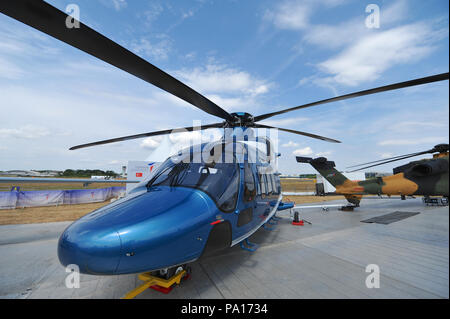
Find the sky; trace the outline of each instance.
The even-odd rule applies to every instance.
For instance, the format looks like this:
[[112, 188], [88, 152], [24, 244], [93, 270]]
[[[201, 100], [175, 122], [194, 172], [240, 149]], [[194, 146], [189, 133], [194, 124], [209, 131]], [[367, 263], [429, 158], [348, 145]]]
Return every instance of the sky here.
[[[448, 0], [421, 1], [415, 0], [370, 1], [350, 0], [305, 0], [301, 1], [235, 0], [149, 1], [131, 0], [46, 1], [64, 12], [69, 4], [77, 4], [82, 22], [182, 81], [229, 112], [242, 111], [257, 115], [361, 90], [449, 71], [449, 15]], [[148, 138], [71, 151], [68, 147], [99, 140], [171, 128], [191, 126], [195, 120], [205, 124], [222, 121], [137, 78], [10, 18], [0, 13], [0, 170], [25, 169], [99, 169], [120, 171], [128, 160], [145, 160], [161, 142], [162, 138]], [[295, 162], [295, 155], [314, 157], [324, 156], [336, 162], [337, 168], [342, 170], [351, 165], [432, 148], [436, 144], [449, 142], [449, 83], [445, 81], [302, 109], [265, 120], [260, 123], [308, 132], [340, 140], [340, 145], [282, 132], [278, 132], [279, 171], [284, 174], [313, 173], [313, 168]], [[368, 28], [365, 22], [371, 12], [365, 12], [368, 4], [376, 4], [380, 10], [379, 28]], [[178, 146], [189, 140], [186, 134], [171, 135], [169, 140]], [[376, 171], [387, 172], [407, 160], [380, 166]], [[207, 130], [208, 136], [218, 134]]]

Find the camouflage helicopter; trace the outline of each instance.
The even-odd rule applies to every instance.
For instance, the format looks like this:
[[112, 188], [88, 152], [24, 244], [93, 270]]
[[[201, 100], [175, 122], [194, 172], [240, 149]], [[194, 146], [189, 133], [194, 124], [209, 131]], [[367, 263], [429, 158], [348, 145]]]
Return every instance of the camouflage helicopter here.
[[[406, 199], [406, 196], [421, 195], [425, 197], [423, 199], [426, 204], [448, 204], [449, 188], [449, 144], [439, 144], [429, 150], [407, 154], [351, 166], [346, 168], [356, 167], [371, 164], [351, 171], [352, 172], [372, 167], [429, 153], [433, 154], [432, 158], [415, 161], [393, 168], [393, 175], [389, 176], [372, 178], [362, 181], [351, 181], [335, 168], [335, 163], [323, 157], [316, 158], [302, 157], [296, 157], [298, 163], [309, 163], [328, 181], [336, 188], [336, 193], [344, 195], [348, 202], [358, 207], [363, 195], [400, 195], [402, 199]], [[439, 200], [429, 196], [443, 196]]]

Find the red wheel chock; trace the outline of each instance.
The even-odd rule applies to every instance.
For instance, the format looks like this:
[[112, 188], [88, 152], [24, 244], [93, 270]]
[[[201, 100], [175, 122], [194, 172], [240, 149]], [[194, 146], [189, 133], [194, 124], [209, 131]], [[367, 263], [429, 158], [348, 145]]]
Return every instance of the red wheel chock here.
[[304, 224], [303, 220], [301, 220], [298, 222], [293, 221], [292, 224], [293, 225], [300, 226], [304, 226]]
[[[175, 284], [171, 285], [173, 286], [168, 287], [164, 287], [157, 285], [155, 285], [148, 287], [162, 293], [166, 294], [170, 293], [173, 288]], [[190, 278], [190, 274], [188, 273], [186, 273], [185, 276], [182, 277], [181, 280], [182, 281], [188, 280]]]

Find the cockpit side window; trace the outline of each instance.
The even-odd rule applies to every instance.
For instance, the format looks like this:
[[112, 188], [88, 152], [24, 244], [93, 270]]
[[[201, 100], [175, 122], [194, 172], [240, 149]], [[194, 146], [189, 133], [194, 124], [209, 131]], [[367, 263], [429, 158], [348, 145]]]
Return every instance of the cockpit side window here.
[[259, 181], [261, 192], [262, 197], [264, 198], [266, 193], [266, 183], [265, 185], [263, 174], [259, 173], [258, 175]]
[[238, 197], [239, 183], [239, 171], [237, 168], [234, 172], [233, 176], [225, 190], [217, 199], [217, 205], [219, 209], [225, 212], [230, 212], [234, 210], [235, 209]]
[[255, 175], [255, 178], [258, 177], [259, 181], [256, 181], [255, 179], [256, 185], [256, 193], [259, 197], [262, 193], [261, 182], [261, 176], [259, 173], [256, 177]]
[[272, 190], [274, 195], [277, 195], [278, 193], [278, 188], [275, 180], [275, 176], [272, 174], [270, 174], [270, 178], [272, 183]]
[[267, 179], [267, 175], [265, 174], [262, 175], [264, 181], [265, 189], [265, 194], [268, 195], [269, 195], [270, 191], [269, 186]]
[[208, 195], [216, 204], [218, 208], [224, 212], [231, 212], [235, 209], [238, 197], [240, 174], [237, 163], [186, 163], [182, 162], [174, 163], [170, 159], [163, 163], [153, 178], [148, 182], [147, 186], [150, 190], [155, 187], [162, 186], [168, 186], [172, 188], [177, 187], [185, 187], [199, 189]]
[[273, 175], [273, 179], [275, 188], [275, 194], [279, 195], [280, 193], [280, 181], [278, 176]]
[[251, 166], [247, 161], [244, 166], [244, 202], [248, 202], [254, 200], [256, 193], [256, 187], [254, 177]]
[[273, 194], [273, 190], [272, 181], [269, 174], [264, 175], [266, 176], [267, 183], [268, 187], [268, 195], [272, 195]]

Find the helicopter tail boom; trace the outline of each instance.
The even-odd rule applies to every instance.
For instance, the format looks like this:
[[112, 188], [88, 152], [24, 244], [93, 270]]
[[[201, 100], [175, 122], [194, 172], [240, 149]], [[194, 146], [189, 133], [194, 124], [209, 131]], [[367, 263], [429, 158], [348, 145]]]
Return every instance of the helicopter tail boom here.
[[335, 168], [335, 163], [332, 161], [328, 161], [325, 157], [314, 158], [316, 159], [305, 157], [296, 157], [298, 163], [308, 163], [312, 166], [329, 182], [335, 187], [343, 185], [349, 182], [350, 180], [337, 170]]
[[307, 157], [296, 157], [298, 163], [307, 163], [314, 167], [322, 176], [336, 188], [336, 193], [344, 195], [349, 202], [358, 206], [362, 196], [362, 193], [364, 193], [364, 187], [360, 186], [358, 182], [349, 180], [349, 179], [337, 170], [335, 168], [335, 164], [333, 161], [329, 161], [323, 157], [315, 158], [315, 159]]

